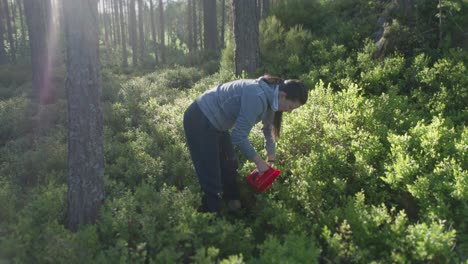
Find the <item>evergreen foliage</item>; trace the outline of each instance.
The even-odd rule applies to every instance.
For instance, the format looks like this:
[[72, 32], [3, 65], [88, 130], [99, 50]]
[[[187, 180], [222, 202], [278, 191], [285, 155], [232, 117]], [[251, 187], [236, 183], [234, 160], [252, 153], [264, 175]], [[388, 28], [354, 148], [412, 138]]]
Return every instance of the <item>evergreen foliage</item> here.
[[[39, 107], [32, 99], [30, 76], [21, 66], [0, 68], [0, 249], [0, 262], [37, 263], [345, 263], [465, 263], [468, 257], [468, 75], [466, 50], [456, 46], [458, 26], [468, 21], [466, 1], [442, 1], [442, 6], [422, 0], [416, 0], [415, 20], [409, 21], [395, 13], [389, 34], [394, 36], [390, 53], [380, 58], [373, 57], [376, 46], [370, 38], [379, 14], [386, 9], [379, 1], [322, 1], [288, 0], [281, 3], [260, 24], [262, 64], [258, 72], [303, 79], [310, 89], [309, 102], [283, 118], [282, 136], [277, 143], [277, 166], [283, 172], [270, 190], [256, 196], [243, 179], [253, 168], [253, 164], [241, 158], [239, 171], [243, 209], [237, 216], [223, 211], [221, 218], [199, 212], [201, 193], [185, 142], [182, 121], [183, 112], [193, 100], [205, 90], [235, 78], [232, 73], [232, 42], [228, 40], [221, 59], [221, 70], [213, 74], [212, 60], [199, 67], [173, 66], [156, 70], [116, 68], [121, 61], [110, 53], [103, 56], [103, 108], [105, 127], [105, 180], [106, 196], [98, 223], [73, 233], [65, 229], [67, 157], [66, 136], [66, 105], [63, 88], [63, 75], [57, 74], [53, 81], [58, 89], [55, 103]], [[256, 149], [263, 149], [263, 136], [259, 125], [253, 129], [250, 138]], [[438, 44], [437, 17], [440, 12], [444, 17], [442, 46]]]

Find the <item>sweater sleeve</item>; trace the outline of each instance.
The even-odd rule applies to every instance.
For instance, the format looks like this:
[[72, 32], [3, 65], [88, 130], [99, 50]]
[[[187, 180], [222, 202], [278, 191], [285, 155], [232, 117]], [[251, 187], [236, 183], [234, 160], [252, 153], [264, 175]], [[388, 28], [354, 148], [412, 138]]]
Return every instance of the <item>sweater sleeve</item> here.
[[241, 104], [240, 111], [234, 126], [231, 136], [232, 143], [238, 147], [241, 152], [247, 159], [252, 160], [257, 154], [255, 150], [252, 145], [248, 139], [251, 130], [255, 124], [258, 116], [262, 113], [263, 109], [263, 102], [259, 96], [256, 93], [254, 89], [250, 90], [251, 91], [246, 90], [243, 94], [241, 100]]

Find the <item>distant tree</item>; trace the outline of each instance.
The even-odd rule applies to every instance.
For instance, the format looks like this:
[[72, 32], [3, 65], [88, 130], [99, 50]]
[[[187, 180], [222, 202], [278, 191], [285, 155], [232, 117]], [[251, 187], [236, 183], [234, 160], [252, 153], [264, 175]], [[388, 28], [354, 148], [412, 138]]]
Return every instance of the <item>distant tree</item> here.
[[24, 20], [23, 4], [23, 0], [19, 0], [17, 4], [19, 11], [20, 24], [21, 28], [20, 31], [21, 33], [20, 46], [23, 50], [26, 45], [26, 28]]
[[149, 12], [150, 12], [151, 31], [152, 35], [153, 50], [155, 55], [155, 63], [158, 64], [158, 47], [157, 40], [156, 25], [156, 21], [154, 12], [155, 12], [153, 0], [149, 0], [150, 8]]
[[47, 103], [50, 99], [50, 95], [47, 91], [49, 90], [49, 77], [47, 74], [50, 56], [47, 47], [47, 41], [49, 37], [52, 16], [51, 15], [51, 4], [50, 0], [24, 0], [24, 6], [28, 27], [30, 47], [31, 52], [32, 74], [33, 79], [32, 84], [36, 97], [40, 103]]
[[261, 4], [261, 18], [263, 18], [267, 16], [270, 6], [270, 0], [260, 0], [262, 1]]
[[244, 71], [249, 74], [253, 74], [259, 65], [260, 64], [259, 39], [259, 32], [256, 1], [248, 0], [231, 0], [232, 6], [233, 27], [235, 48], [234, 53], [235, 71], [236, 75], [240, 75]]
[[130, 0], [129, 5], [129, 31], [130, 45], [132, 49], [132, 61], [134, 67], [138, 64], [138, 54], [137, 37], [138, 39], [137, 32], [137, 24], [136, 15], [135, 4], [135, 0]]
[[159, 14], [160, 40], [160, 48], [161, 60], [163, 64], [164, 64], [166, 60], [165, 47], [165, 40], [164, 17], [164, 7], [163, 2], [162, 0], [158, 0], [159, 4]]
[[111, 0], [112, 4], [112, 11], [114, 23], [113, 24], [113, 29], [115, 33], [114, 44], [115, 48], [121, 41], [120, 39], [121, 37], [121, 33], [119, 28], [120, 24], [119, 17], [119, 11], [118, 0]]
[[216, 0], [203, 0], [203, 5], [204, 37], [204, 49], [207, 51], [217, 51], [217, 40], [218, 38], [217, 23]]
[[139, 35], [138, 39], [139, 43], [139, 49], [140, 62], [143, 63], [145, 54], [145, 43], [144, 24], [144, 9], [145, 9], [144, 5], [143, 0], [138, 0], [138, 29]]
[[7, 29], [7, 33], [9, 45], [9, 53], [12, 64], [16, 64], [16, 45], [15, 41], [13, 37], [13, 28], [12, 26], [13, 14], [10, 15], [10, 10], [8, 3], [8, 0], [3, 0], [3, 10], [3, 14], [5, 18], [6, 22]]
[[104, 159], [102, 115], [100, 103], [101, 89], [101, 79], [99, 49], [99, 33], [97, 1], [88, 1], [64, 0], [65, 35], [67, 55], [67, 77], [66, 82], [68, 105], [68, 189], [67, 228], [72, 231], [77, 231], [81, 225], [92, 224], [97, 220], [101, 204], [104, 198]]
[[199, 34], [198, 33], [197, 14], [197, 0], [191, 0], [192, 2], [192, 17], [193, 35], [193, 49], [196, 50], [198, 49], [198, 38]]
[[188, 34], [187, 39], [187, 44], [189, 51], [189, 53], [193, 53], [194, 48], [193, 31], [194, 26], [193, 25], [193, 17], [194, 1], [192, 0], [188, 0], [187, 7], [187, 30]]
[[5, 48], [4, 41], [5, 27], [4, 16], [5, 18], [4, 14], [3, 16], [4, 12], [3, 4], [0, 0], [0, 65], [8, 64], [10, 62], [9, 61]]
[[221, 37], [221, 47], [224, 48], [225, 46], [225, 19], [226, 13], [225, 8], [226, 10], [225, 1], [226, 0], [222, 0], [221, 3]]
[[127, 39], [125, 29], [125, 22], [124, 15], [123, 0], [118, 0], [119, 4], [120, 26], [121, 35], [122, 51], [122, 65], [123, 67], [127, 67], [128, 66], [128, 62], [127, 43]]

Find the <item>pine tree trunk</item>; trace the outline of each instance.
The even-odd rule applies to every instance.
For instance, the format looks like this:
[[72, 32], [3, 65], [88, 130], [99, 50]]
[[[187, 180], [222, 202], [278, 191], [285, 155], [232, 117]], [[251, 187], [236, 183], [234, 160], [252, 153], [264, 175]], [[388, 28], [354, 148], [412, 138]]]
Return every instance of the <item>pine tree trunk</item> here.
[[9, 63], [9, 60], [5, 49], [4, 40], [5, 27], [4, 18], [5, 18], [4, 13], [3, 3], [0, 0], [0, 65], [4, 65]]
[[18, 4], [19, 10], [20, 21], [21, 29], [21, 38], [20, 42], [21, 46], [21, 50], [20, 52], [25, 49], [26, 43], [26, 39], [25, 34], [26, 36], [26, 32], [25, 28], [26, 28], [24, 21], [23, 3], [23, 1], [21, 0], [19, 0]]
[[199, 47], [201, 50], [204, 46], [203, 33], [204, 28], [203, 30], [202, 20], [204, 15], [203, 12], [203, 6], [201, 0], [200, 0], [198, 6], [198, 33], [199, 43]]
[[124, 15], [123, 0], [117, 0], [119, 1], [120, 17], [121, 40], [122, 46], [122, 66], [124, 67], [128, 67], [128, 62], [127, 43], [127, 39], [125, 29], [125, 22]]
[[225, 7], [225, 0], [222, 0], [221, 7], [221, 26], [221, 47], [224, 48], [225, 46], [225, 18], [226, 14]]
[[135, 4], [135, 0], [130, 0], [129, 7], [129, 29], [130, 45], [132, 49], [132, 60], [133, 66], [137, 66], [138, 64], [138, 56], [137, 35], [137, 24], [136, 17]]
[[151, 30], [152, 36], [153, 50], [155, 57], [155, 65], [159, 64], [158, 63], [158, 50], [157, 39], [156, 26], [154, 5], [153, 0], [149, 0], [150, 6], [150, 14]]
[[138, 11], [139, 39], [139, 49], [140, 55], [139, 53], [140, 59], [140, 61], [143, 65], [144, 59], [145, 48], [144, 29], [144, 7], [143, 2], [142, 0], [138, 0]]
[[102, 4], [101, 22], [104, 29], [104, 34], [105, 38], [104, 41], [106, 45], [109, 43], [109, 31], [107, 21], [106, 12], [106, 8], [105, 1], [107, 0], [99, 0], [103, 3]]
[[115, 34], [114, 46], [117, 47], [118, 44], [121, 43], [121, 36], [119, 26], [120, 26], [119, 17], [118, 3], [117, 0], [111, 0], [112, 2], [112, 6], [113, 12], [114, 22], [113, 26]]
[[12, 63], [16, 65], [16, 44], [13, 37], [13, 33], [12, 22], [11, 23], [12, 18], [7, 0], [3, 0], [4, 4], [3, 6], [4, 8], [4, 13], [6, 20], [7, 32], [9, 45], [10, 47], [10, 58]]
[[204, 26], [204, 47], [205, 51], [217, 51], [217, 40], [218, 36], [217, 32], [217, 21], [216, 4], [216, 0], [203, 0]]
[[193, 21], [192, 17], [193, 11], [192, 13], [193, 5], [193, 0], [188, 0], [187, 7], [187, 29], [188, 33], [187, 40], [187, 44], [190, 56], [193, 52]]
[[236, 75], [241, 75], [243, 70], [250, 75], [254, 73], [260, 63], [259, 48], [259, 33], [257, 12], [256, 5], [256, 1], [246, 0], [232, 0], [232, 6], [234, 30], [234, 36], [235, 50], [234, 54], [235, 64], [235, 71]]
[[270, 6], [270, 0], [262, 0], [262, 8], [261, 17], [264, 18], [268, 15], [269, 10]]
[[65, 33], [67, 56], [67, 78], [66, 82], [68, 105], [68, 193], [67, 228], [72, 231], [77, 231], [83, 225], [95, 223], [99, 215], [99, 210], [104, 198], [104, 159], [102, 114], [100, 105], [101, 87], [101, 78], [98, 39], [99, 34], [97, 2], [93, 1], [64, 0]]
[[50, 0], [24, 0], [24, 6], [28, 28], [30, 44], [33, 80], [32, 84], [36, 99], [42, 104], [47, 103], [50, 98], [50, 76], [48, 76], [47, 71], [50, 70], [50, 58], [47, 47], [47, 42], [50, 33], [51, 17], [51, 4]]
[[159, 0], [159, 12], [160, 40], [160, 48], [161, 60], [163, 64], [166, 62], [165, 45], [165, 34], [164, 8], [163, 1], [161, 0]]
[[196, 50], [198, 49], [198, 35], [197, 16], [197, 11], [196, 13], [197, 7], [197, 0], [192, 0], [192, 15], [193, 23], [192, 21], [193, 29], [193, 49]]

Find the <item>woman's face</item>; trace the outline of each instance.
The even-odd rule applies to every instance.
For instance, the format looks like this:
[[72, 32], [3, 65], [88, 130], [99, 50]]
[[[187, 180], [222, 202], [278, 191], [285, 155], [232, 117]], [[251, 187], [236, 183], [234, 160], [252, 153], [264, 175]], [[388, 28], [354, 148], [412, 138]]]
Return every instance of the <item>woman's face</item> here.
[[280, 91], [278, 101], [278, 111], [285, 112], [291, 112], [295, 109], [301, 106], [301, 104], [299, 101], [295, 101], [288, 99], [286, 99], [286, 93], [282, 91]]

